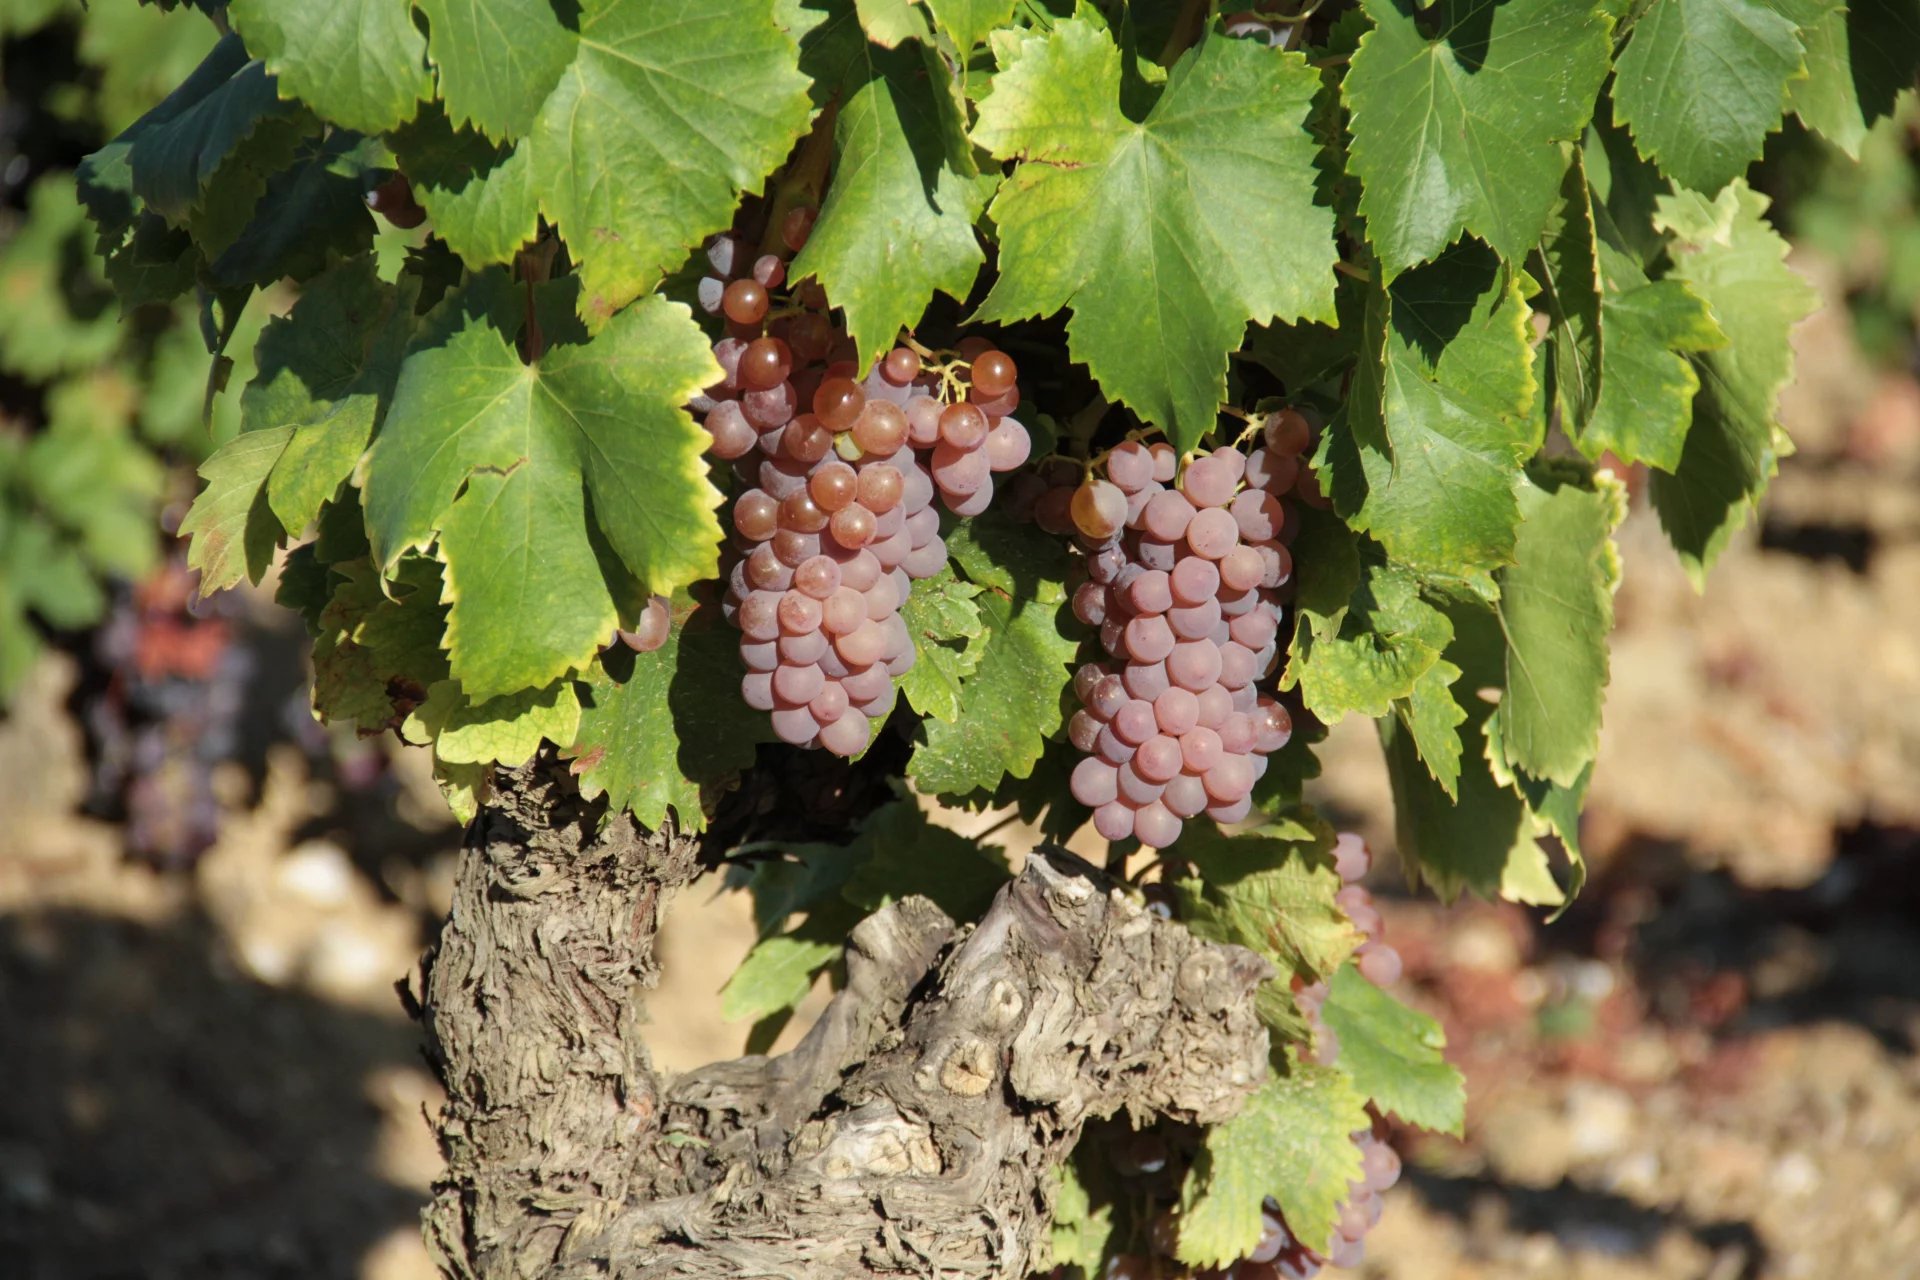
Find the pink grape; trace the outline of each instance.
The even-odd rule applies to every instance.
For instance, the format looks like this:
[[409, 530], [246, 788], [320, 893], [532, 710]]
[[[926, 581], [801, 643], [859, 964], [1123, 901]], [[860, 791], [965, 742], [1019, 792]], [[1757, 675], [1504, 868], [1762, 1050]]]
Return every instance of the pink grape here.
[[772, 689], [776, 697], [785, 704], [809, 704], [824, 688], [825, 678], [818, 665], [803, 665], [781, 665], [772, 675]]
[[1069, 780], [1069, 789], [1075, 800], [1091, 808], [1097, 808], [1114, 800], [1116, 796], [1118, 772], [1115, 766], [1095, 757], [1088, 757], [1077, 764]]
[[1120, 841], [1131, 837], [1134, 832], [1134, 811], [1115, 801], [1102, 804], [1094, 810], [1093, 823], [1096, 831], [1104, 838], [1110, 841]]
[[1172, 844], [1181, 836], [1182, 822], [1157, 800], [1140, 807], [1134, 814], [1134, 833], [1143, 846], [1154, 848], [1163, 848]]
[[850, 757], [865, 749], [871, 739], [872, 727], [870, 720], [860, 710], [849, 708], [841, 713], [838, 718], [818, 729], [819, 743], [834, 755]]
[[786, 662], [800, 664], [817, 663], [831, 645], [828, 637], [823, 631], [815, 630], [802, 634], [783, 634], [776, 644], [781, 659]]
[[[1131, 658], [1140, 662], [1157, 662], [1167, 658], [1175, 647], [1174, 637], [1166, 619], [1156, 616], [1140, 616], [1128, 623], [1125, 629], [1125, 644]], [[1169, 677], [1175, 676], [1170, 667]]]
[[1187, 545], [1194, 553], [1210, 560], [1218, 560], [1238, 544], [1239, 533], [1237, 524], [1229, 513], [1218, 508], [1209, 508], [1196, 513], [1188, 524], [1185, 533]]

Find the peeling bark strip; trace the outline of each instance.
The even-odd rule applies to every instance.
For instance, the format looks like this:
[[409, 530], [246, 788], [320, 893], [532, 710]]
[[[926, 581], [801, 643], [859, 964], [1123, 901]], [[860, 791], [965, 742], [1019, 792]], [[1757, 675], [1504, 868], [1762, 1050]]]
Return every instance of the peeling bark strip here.
[[1034, 857], [974, 928], [960, 928], [924, 899], [908, 898], [868, 917], [849, 937], [846, 987], [794, 1052], [711, 1064], [661, 1090], [640, 1040], [639, 991], [653, 983], [652, 941], [664, 895], [692, 876], [694, 841], [668, 833], [642, 833], [623, 816], [596, 835], [593, 814], [556, 781], [515, 779], [469, 837], [452, 920], [431, 969], [427, 1015], [450, 1095], [441, 1126], [450, 1164], [427, 1220], [448, 1272], [481, 1280], [663, 1280], [667, 1277], [1025, 1276], [1043, 1261], [1055, 1174], [1088, 1121], [1120, 1112], [1206, 1124], [1229, 1118], [1266, 1075], [1267, 1037], [1252, 1008], [1252, 990], [1271, 968], [1251, 951], [1202, 941], [1107, 889], [1099, 872], [1069, 856]]

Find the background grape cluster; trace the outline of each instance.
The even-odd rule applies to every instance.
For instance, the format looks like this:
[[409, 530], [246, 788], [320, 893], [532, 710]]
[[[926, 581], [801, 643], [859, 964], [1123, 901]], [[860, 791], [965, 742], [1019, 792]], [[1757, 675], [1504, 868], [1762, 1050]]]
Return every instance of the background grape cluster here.
[[1201, 814], [1230, 823], [1249, 815], [1252, 787], [1265, 771], [1267, 754], [1285, 745], [1293, 728], [1288, 710], [1258, 686], [1278, 663], [1283, 602], [1293, 575], [1289, 540], [1299, 525], [1283, 499], [1311, 485], [1300, 457], [1311, 441], [1311, 425], [1299, 412], [1284, 409], [1265, 420], [1258, 448], [1225, 447], [1190, 459], [1182, 469], [1171, 445], [1126, 441], [1105, 456], [1105, 479], [1090, 475], [1076, 489], [1054, 488], [1037, 501], [1033, 516], [1044, 529], [1075, 535], [1088, 576], [1072, 597], [1075, 614], [1098, 633], [1107, 659], [1082, 665], [1073, 682], [1081, 707], [1068, 723], [1070, 740], [1084, 755], [1071, 776], [1072, 795], [1093, 809], [1094, 828], [1110, 842], [1133, 837], [1148, 847], [1164, 848], [1179, 838], [1184, 821]]
[[[980, 339], [963, 342], [954, 358], [927, 363], [916, 346], [896, 346], [860, 378], [853, 342], [830, 316], [825, 295], [811, 280], [782, 295], [787, 263], [779, 252], [749, 258], [737, 236], [722, 236], [707, 247], [712, 273], [698, 286], [701, 305], [729, 327], [712, 348], [725, 376], [696, 401], [714, 458], [731, 464], [735, 491], [728, 516], [731, 552], [724, 612], [741, 631], [742, 695], [750, 706], [770, 713], [774, 732], [786, 742], [852, 756], [864, 750], [894, 701], [894, 680], [913, 666], [916, 650], [900, 612], [914, 581], [938, 574], [948, 561], [936, 500], [957, 517], [977, 515], [993, 500], [993, 474], [1024, 465], [1031, 449], [1028, 432], [1012, 414], [1020, 399], [1013, 360]], [[802, 207], [783, 220], [784, 248], [796, 252], [811, 226], [811, 211]]]

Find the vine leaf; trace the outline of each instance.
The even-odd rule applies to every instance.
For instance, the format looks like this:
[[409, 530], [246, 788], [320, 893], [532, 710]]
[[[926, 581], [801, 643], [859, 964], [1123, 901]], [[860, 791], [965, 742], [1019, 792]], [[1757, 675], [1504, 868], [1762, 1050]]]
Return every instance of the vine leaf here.
[[948, 723], [957, 722], [963, 710], [962, 691], [966, 680], [979, 666], [986, 629], [976, 599], [983, 589], [955, 577], [950, 566], [944, 566], [939, 574], [915, 583], [901, 611], [916, 648], [916, 662], [899, 680], [900, 688], [915, 711]]
[[1598, 242], [1585, 167], [1576, 151], [1537, 248], [1530, 257], [1529, 268], [1540, 283], [1544, 310], [1553, 324], [1549, 333], [1553, 389], [1570, 422], [1587, 422], [1604, 392], [1606, 326], [1602, 323], [1602, 286]]
[[1444, 1058], [1445, 1035], [1435, 1019], [1407, 1007], [1362, 977], [1353, 966], [1343, 966], [1331, 979], [1322, 1017], [1340, 1044], [1339, 1066], [1380, 1111], [1395, 1115], [1405, 1123], [1458, 1136], [1463, 1132], [1465, 1095], [1464, 1077]]
[[616, 601], [600, 561], [595, 532], [646, 591], [663, 594], [716, 572], [720, 528], [714, 512], [720, 496], [708, 480], [702, 452], [707, 438], [681, 406], [718, 374], [707, 343], [685, 307], [654, 296], [623, 312], [590, 340], [551, 346], [531, 365], [515, 350], [519, 295], [502, 272], [489, 272], [442, 304], [423, 326], [401, 367], [387, 418], [358, 472], [376, 562], [389, 569], [404, 551], [438, 542], [451, 610], [447, 639], [454, 676], [476, 701], [547, 684], [562, 673], [585, 668], [616, 625]]
[[1803, 47], [1794, 13], [1804, 7], [1811, 14], [1827, 7], [1823, 0], [1655, 0], [1636, 22], [1618, 60], [1612, 92], [1615, 119], [1632, 133], [1638, 151], [1682, 186], [1715, 193], [1760, 157], [1766, 135], [1778, 127], [1789, 97], [1789, 82], [1803, 75]]
[[907, 799], [881, 806], [862, 825], [857, 847], [863, 856], [842, 886], [843, 897], [865, 914], [914, 894], [926, 897], [957, 921], [980, 918], [1010, 876], [1003, 848], [981, 843], [929, 821], [923, 808]]
[[440, 602], [443, 569], [434, 559], [408, 556], [388, 581], [364, 558], [331, 566], [332, 591], [315, 620], [313, 707], [327, 722], [351, 724], [364, 735], [399, 727], [407, 711], [428, 697], [429, 688], [448, 677], [447, 659], [439, 646], [445, 629], [446, 609]]
[[1419, 580], [1410, 571], [1376, 561], [1366, 566], [1354, 591], [1329, 612], [1303, 598], [1299, 606], [1299, 624], [1285, 680], [1288, 687], [1298, 684], [1306, 706], [1317, 718], [1332, 724], [1352, 711], [1373, 717], [1387, 714], [1393, 701], [1410, 696], [1422, 676], [1435, 665], [1452, 635], [1445, 615], [1421, 598]]
[[738, 634], [708, 608], [685, 612], [684, 602], [676, 602], [676, 622], [665, 645], [649, 654], [634, 654], [622, 647], [609, 651], [587, 676], [575, 756], [584, 795], [605, 795], [613, 810], [627, 809], [644, 826], [659, 829], [671, 809], [681, 830], [698, 831], [706, 826], [701, 794], [753, 764], [756, 743], [774, 740], [766, 718], [741, 701]]
[[1393, 710], [1412, 739], [1419, 756], [1433, 779], [1450, 798], [1456, 797], [1462, 750], [1459, 728], [1467, 716], [1450, 690], [1462, 673], [1459, 667], [1444, 659], [1439, 659], [1416, 680], [1409, 695], [1395, 702]]
[[860, 24], [869, 39], [882, 48], [892, 49], [909, 40], [924, 40], [928, 35], [925, 16], [913, 0], [853, 0]]
[[1350, 1135], [1369, 1126], [1364, 1097], [1344, 1071], [1292, 1060], [1287, 1075], [1273, 1074], [1235, 1118], [1207, 1130], [1182, 1192], [1178, 1258], [1199, 1266], [1225, 1266], [1249, 1253], [1263, 1236], [1262, 1213], [1265, 1198], [1275, 1197], [1293, 1234], [1311, 1247], [1323, 1248], [1332, 1234], [1336, 1210], [1360, 1175], [1360, 1154]]
[[103, 244], [114, 245], [131, 232], [138, 210], [136, 198], [175, 225], [189, 225], [204, 252], [216, 254], [236, 237], [266, 185], [267, 176], [285, 164], [299, 140], [315, 127], [311, 116], [300, 104], [279, 98], [275, 81], [260, 61], [250, 58], [237, 35], [224, 36], [180, 87], [80, 165], [77, 176], [81, 198], [102, 233]]
[[789, 270], [793, 279], [815, 276], [844, 316], [863, 367], [890, 347], [901, 329], [917, 323], [936, 291], [964, 301], [985, 258], [972, 227], [993, 189], [994, 177], [978, 173], [959, 108], [947, 88], [938, 53], [917, 44], [888, 52], [864, 45], [845, 73], [835, 131], [837, 171], [809, 238]]
[[925, 0], [936, 24], [950, 35], [956, 47], [964, 54], [983, 41], [995, 28], [1009, 22], [1015, 6], [1015, 0]]
[[[1316, 142], [1304, 125], [1320, 80], [1303, 58], [1232, 39], [1207, 39], [1180, 58], [1154, 104], [1136, 121], [1123, 109], [1124, 55], [1108, 34], [1079, 19], [1004, 43], [1001, 65], [972, 136], [999, 160], [1020, 162], [989, 208], [999, 232], [999, 277], [974, 318], [1006, 322], [1073, 308], [1067, 331], [1071, 356], [1087, 364], [1108, 396], [1169, 431], [1178, 449], [1191, 449], [1215, 424], [1230, 351], [1238, 347], [1249, 321], [1334, 320], [1333, 212], [1316, 201]], [[1247, 227], [1275, 225], [1289, 230], [1248, 243]]]
[[1724, 346], [1727, 341], [1704, 301], [1679, 279], [1649, 281], [1631, 256], [1601, 245], [1604, 285], [1600, 315], [1607, 335], [1605, 387], [1590, 416], [1566, 415], [1567, 431], [1584, 454], [1596, 459], [1609, 452], [1628, 464], [1643, 463], [1668, 473], [1677, 468], [1693, 414], [1693, 402], [1700, 383], [1689, 356]]
[[816, 974], [846, 951], [848, 934], [861, 917], [859, 911], [847, 904], [829, 901], [816, 908], [791, 930], [760, 939], [721, 989], [721, 1015], [729, 1021], [757, 1020], [798, 1005], [807, 995]]
[[1694, 358], [1701, 382], [1684, 448], [1673, 473], [1653, 475], [1650, 490], [1656, 513], [1696, 585], [1764, 491], [1787, 444], [1775, 418], [1778, 394], [1792, 376], [1791, 329], [1818, 305], [1816, 290], [1784, 263], [1788, 244], [1762, 218], [1770, 201], [1739, 180], [1710, 201], [1689, 191], [1660, 198], [1655, 221], [1677, 241], [1671, 278], [1682, 282], [1707, 304], [1729, 343]]
[[389, 398], [412, 322], [413, 284], [387, 285], [378, 279], [371, 256], [346, 262], [312, 283], [288, 316], [271, 320], [255, 348], [258, 372], [241, 396], [241, 433], [214, 453], [200, 470], [207, 483], [182, 522], [181, 533], [190, 536], [189, 564], [201, 570], [201, 589], [207, 593], [235, 585], [243, 576], [258, 582], [280, 540], [301, 534], [356, 467]]
[[530, 131], [541, 107], [575, 55], [576, 38], [551, 0], [412, 0], [427, 18], [431, 35], [429, 54], [439, 73], [439, 93], [454, 125], [471, 125], [495, 141], [518, 138]]
[[1603, 474], [1590, 489], [1567, 478], [1544, 473], [1521, 489], [1522, 517], [1513, 564], [1500, 571], [1498, 608], [1506, 641], [1505, 692], [1494, 714], [1505, 757], [1511, 767], [1562, 786], [1571, 785], [1597, 754], [1603, 695], [1608, 679], [1608, 638], [1613, 620], [1612, 598], [1620, 579], [1619, 557], [1611, 535], [1626, 513], [1625, 488], [1619, 481]]
[[1350, 167], [1361, 180], [1360, 210], [1387, 279], [1438, 256], [1465, 231], [1482, 238], [1505, 259], [1518, 262], [1539, 239], [1567, 166], [1566, 144], [1580, 137], [1609, 65], [1611, 19], [1588, 0], [1440, 0], [1420, 16], [1411, 0], [1365, 0], [1363, 8], [1374, 24], [1353, 56], [1342, 90], [1351, 115]]
[[281, 93], [305, 102], [333, 124], [365, 133], [378, 133], [411, 119], [420, 100], [433, 97], [433, 82], [425, 64], [426, 39], [414, 25], [410, 0], [336, 0], [320, 5], [307, 0], [231, 0], [227, 15], [252, 52], [264, 59], [267, 70], [277, 76]]
[[1354, 528], [1374, 535], [1392, 559], [1418, 571], [1467, 578], [1510, 560], [1519, 513], [1515, 493], [1523, 463], [1539, 446], [1539, 421], [1532, 412], [1537, 388], [1529, 344], [1530, 332], [1521, 276], [1504, 269], [1492, 251], [1467, 241], [1384, 289], [1376, 285], [1367, 301], [1362, 347], [1347, 407], [1348, 432], [1327, 431], [1318, 461], [1330, 467], [1333, 501]]
[[434, 233], [471, 264], [506, 263], [537, 234], [540, 213], [528, 155], [510, 144], [497, 143], [470, 129], [455, 129], [440, 102], [426, 105], [413, 121], [393, 132], [389, 139], [400, 167], [408, 176], [414, 196], [432, 219]]
[[1063, 725], [1062, 696], [1079, 643], [1066, 602], [1067, 554], [1057, 541], [1033, 527], [1017, 525], [993, 510], [955, 527], [946, 534], [952, 560], [981, 591], [973, 598], [985, 635], [968, 646], [979, 653], [976, 668], [961, 681], [958, 693], [960, 712], [954, 721], [925, 720], [908, 772], [916, 787], [926, 793], [963, 794], [996, 788], [1004, 778], [1027, 778], [1040, 758], [1048, 739]]
[[1208, 824], [1190, 823], [1176, 847], [1180, 856], [1192, 863], [1200, 878], [1181, 881], [1182, 919], [1198, 936], [1244, 946], [1274, 961], [1279, 975], [1267, 984], [1284, 990], [1291, 976], [1310, 980], [1330, 973], [1351, 955], [1363, 939], [1333, 900], [1341, 882], [1325, 860], [1306, 856], [1324, 847], [1318, 831], [1303, 827], [1276, 827], [1229, 836]]
[[1394, 797], [1397, 845], [1411, 872], [1448, 901], [1467, 889], [1485, 897], [1501, 896], [1520, 902], [1558, 905], [1566, 896], [1553, 879], [1536, 838], [1546, 830], [1504, 764], [1489, 721], [1503, 688], [1506, 651], [1500, 621], [1490, 605], [1463, 602], [1447, 610], [1456, 634], [1446, 659], [1460, 667], [1458, 706], [1466, 713], [1459, 730], [1462, 753], [1457, 788], [1451, 792], [1436, 780], [1408, 727], [1398, 716], [1383, 718], [1378, 725]]
[[580, 265], [582, 315], [602, 319], [648, 290], [704, 236], [727, 225], [742, 193], [756, 191], [806, 127], [811, 113], [806, 79], [797, 68], [797, 49], [773, 19], [772, 0], [748, 0], [717, 6], [691, 0], [642, 6], [613, 0], [585, 0], [575, 57], [543, 105], [528, 142], [541, 211], [558, 224]]
[[427, 698], [402, 725], [402, 737], [416, 745], [430, 745], [437, 760], [449, 764], [497, 764], [514, 768], [532, 758], [543, 740], [562, 745], [574, 742], [582, 710], [573, 680], [561, 679], [541, 689], [529, 689], [476, 704], [466, 698], [457, 681], [442, 680], [429, 688]]
[[257, 584], [262, 579], [285, 532], [273, 514], [266, 493], [266, 485], [295, 431], [289, 425], [243, 433], [218, 451], [198, 468], [203, 487], [178, 528], [181, 535], [189, 538], [188, 565], [200, 572], [200, 591], [205, 594], [236, 585], [244, 578]]
[[[404, 162], [416, 155], [427, 163], [418, 197], [437, 223], [452, 221], [450, 243], [473, 263], [504, 262], [531, 236], [541, 214], [555, 223], [566, 240], [583, 286], [578, 302], [582, 315], [596, 325], [656, 285], [705, 235], [727, 226], [742, 193], [757, 191], [807, 125], [812, 110], [793, 41], [774, 21], [772, 0], [715, 6], [687, 0], [640, 5], [608, 0], [584, 0], [569, 31], [544, 0], [515, 0], [479, 8], [429, 0], [430, 54], [440, 68], [447, 110], [396, 144]], [[508, 23], [515, 37], [502, 40], [493, 22]], [[441, 17], [460, 9], [443, 40]]]

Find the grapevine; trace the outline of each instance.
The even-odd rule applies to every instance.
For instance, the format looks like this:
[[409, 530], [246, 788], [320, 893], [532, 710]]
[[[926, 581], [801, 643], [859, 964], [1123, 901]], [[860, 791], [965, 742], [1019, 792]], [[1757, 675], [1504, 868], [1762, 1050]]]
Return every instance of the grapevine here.
[[[198, 67], [80, 166], [75, 186], [105, 278], [134, 307], [191, 302], [206, 351], [208, 401], [238, 429], [208, 456], [182, 529], [205, 592], [268, 579], [313, 635], [315, 715], [420, 746], [469, 837], [457, 899], [420, 1000], [449, 1092], [441, 1129], [450, 1169], [427, 1220], [450, 1272], [492, 1279], [565, 1264], [609, 1274], [969, 1270], [987, 1274], [1300, 1276], [1358, 1263], [1410, 1130], [1460, 1133], [1467, 1113], [1438, 1025], [1411, 1005], [1370, 884], [1372, 855], [1311, 804], [1323, 729], [1350, 716], [1371, 722], [1387, 766], [1397, 861], [1412, 886], [1563, 908], [1586, 876], [1579, 813], [1600, 755], [1621, 522], [1637, 492], [1696, 581], [1748, 523], [1789, 445], [1776, 420], [1794, 325], [1814, 307], [1747, 169], [1790, 115], [1846, 152], [1891, 114], [1920, 57], [1919, 22], [1848, 44], [1853, 15], [1809, 7], [1709, 40], [1690, 0], [1435, 0], [1194, 5], [586, 0], [573, 7], [409, 0], [179, 4], [169, 22], [216, 20]], [[820, 979], [840, 988], [817, 1036], [670, 1087], [649, 1069], [640, 1008], [662, 911], [702, 868], [754, 893], [760, 937], [719, 998], [767, 1044]], [[1131, 1024], [1077, 1004], [1118, 974]], [[1149, 1029], [1194, 1047], [1115, 1057]], [[534, 1179], [503, 1132], [543, 1135]], [[666, 1203], [708, 1206], [693, 1226], [664, 1228]]]

